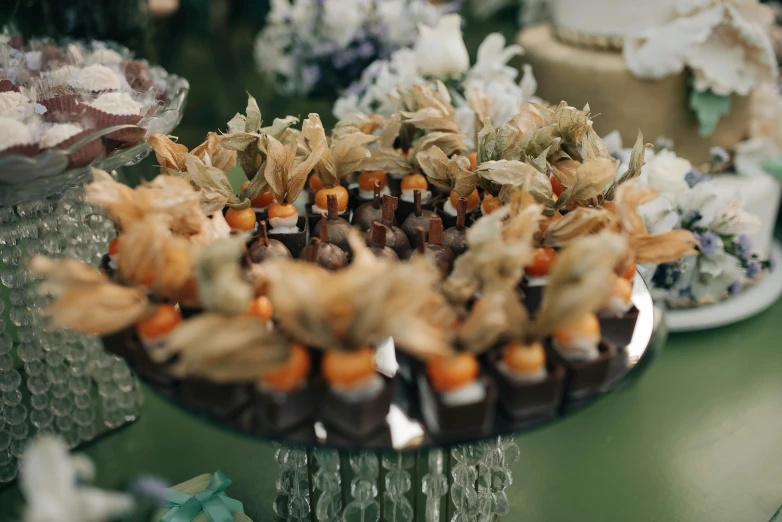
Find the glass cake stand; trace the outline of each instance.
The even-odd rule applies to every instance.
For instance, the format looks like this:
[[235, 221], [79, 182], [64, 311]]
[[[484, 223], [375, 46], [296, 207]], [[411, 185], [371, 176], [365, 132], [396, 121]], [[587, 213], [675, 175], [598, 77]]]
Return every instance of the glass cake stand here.
[[[491, 432], [480, 440], [473, 438], [442, 442], [431, 436], [419, 415], [404, 396], [396, 398], [386, 419], [391, 431], [391, 444], [384, 446], [368, 447], [356, 442], [332, 443], [327, 430], [319, 421], [311, 428], [312, 438], [297, 435], [277, 436], [258, 433], [246, 416], [238, 415], [235, 421], [222, 421], [194, 407], [171, 387], [162, 388], [152, 380], [140, 377], [166, 400], [196, 416], [226, 429], [264, 440], [272, 439], [278, 447], [275, 457], [278, 464], [274, 510], [283, 520], [307, 522], [444, 522], [492, 522], [508, 514], [509, 506], [505, 490], [512, 482], [511, 465], [519, 459], [519, 450], [513, 436], [558, 420], [588, 406], [606, 394], [632, 382], [661, 349], [667, 336], [663, 308], [656, 306], [643, 279], [636, 273], [632, 300], [639, 313], [630, 343], [622, 351], [620, 362], [612, 371], [612, 376], [598, 393], [588, 398], [564, 404], [555, 415], [524, 423], [511, 423], [499, 414]], [[389, 341], [377, 349], [376, 361], [379, 371], [391, 374], [405, 371], [395, 358], [393, 341]]]
[[[50, 151], [33, 158], [12, 155], [0, 158], [0, 486], [15, 480], [17, 473], [17, 462], [29, 438], [48, 431], [58, 434], [73, 447], [134, 420], [139, 412], [141, 397], [138, 384], [126, 362], [105, 352], [99, 338], [61, 331], [47, 332], [38, 313], [50, 300], [37, 294], [37, 283], [26, 270], [27, 260], [36, 254], [77, 259], [97, 265], [115, 233], [114, 225], [101, 209], [83, 202], [84, 184], [92, 179], [89, 168], [67, 169], [67, 155], [60, 151]], [[138, 124], [148, 132], [171, 132], [180, 121], [189, 86], [186, 80], [170, 75], [166, 106]], [[137, 145], [98, 159], [93, 165], [108, 171], [135, 164], [150, 154], [151, 148], [145, 141]], [[85, 138], [90, 140], [112, 130], [105, 129]]]

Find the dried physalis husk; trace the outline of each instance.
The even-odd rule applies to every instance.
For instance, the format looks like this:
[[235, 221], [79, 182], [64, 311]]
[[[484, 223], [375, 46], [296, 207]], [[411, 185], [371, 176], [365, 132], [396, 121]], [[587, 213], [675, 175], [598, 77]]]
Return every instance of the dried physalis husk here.
[[332, 135], [330, 145], [330, 151], [332, 155], [337, 178], [341, 180], [346, 179], [355, 172], [363, 169], [363, 162], [372, 156], [371, 155], [367, 145], [376, 141], [377, 137], [358, 131], [352, 132], [341, 132]]
[[639, 176], [645, 163], [645, 153], [647, 149], [651, 149], [654, 147], [650, 144], [644, 144], [643, 139], [643, 135], [639, 129], [637, 139], [632, 150], [627, 171], [617, 180], [612, 184], [606, 192], [604, 198], [607, 202], [614, 199], [616, 190], [618, 186], [631, 180]]
[[191, 185], [199, 191], [201, 197], [203, 212], [210, 213], [221, 210], [220, 203], [233, 209], [239, 210], [250, 207], [250, 200], [245, 197], [242, 201], [235, 195], [225, 172], [216, 167], [208, 165], [194, 154], [183, 154], [186, 165], [186, 172], [182, 175]]
[[411, 163], [406, 156], [394, 148], [395, 141], [399, 135], [402, 128], [401, 118], [399, 114], [395, 114], [383, 122], [381, 133], [378, 137], [374, 147], [369, 150], [370, 155], [362, 161], [357, 170], [366, 171], [380, 171], [392, 176], [400, 177], [413, 173], [414, 169]]
[[327, 145], [327, 140], [324, 128], [318, 114], [314, 113], [310, 113], [307, 119], [303, 122], [302, 129], [302, 136], [307, 142], [309, 147], [316, 148], [320, 146], [324, 148], [324, 152], [315, 167], [316, 172], [320, 177], [326, 187], [333, 187], [339, 185], [340, 179], [337, 174], [337, 170], [332, 152]]
[[213, 132], [209, 132], [205, 141], [190, 152], [192, 154], [202, 160], [205, 164], [210, 165], [226, 173], [236, 165], [237, 152], [231, 149], [225, 148], [221, 145], [228, 139], [224, 136], [219, 136]]
[[244, 277], [240, 263], [241, 258], [244, 252], [247, 238], [242, 234], [219, 239], [207, 246], [200, 248], [195, 256], [195, 274], [197, 282], [199, 301], [206, 310], [232, 315], [240, 314], [248, 307], [254, 295], [253, 287]]
[[107, 172], [93, 168], [91, 170], [94, 180], [89, 184], [85, 186], [85, 202], [103, 208], [121, 229], [129, 224], [142, 218], [146, 209], [137, 204], [135, 191], [131, 188], [114, 180]]
[[155, 274], [154, 290], [157, 295], [171, 299], [181, 303], [186, 302], [194, 304], [197, 300], [193, 259], [195, 247], [188, 239], [174, 236], [162, 243], [160, 251], [156, 257], [157, 264]]
[[469, 159], [460, 155], [456, 155], [450, 158], [438, 147], [432, 147], [417, 156], [422, 169], [432, 184], [441, 189], [447, 191], [454, 190], [460, 197], [467, 197], [475, 190], [478, 179], [478, 175], [468, 170]]
[[135, 286], [149, 283], [150, 279], [155, 279], [160, 262], [158, 257], [162, 251], [164, 244], [173, 237], [169, 226], [169, 220], [157, 215], [149, 214], [144, 220], [137, 222], [126, 228], [121, 236], [122, 253], [117, 262], [117, 279], [124, 284]]
[[457, 332], [457, 340], [459, 345], [469, 351], [480, 354], [496, 345], [502, 338], [518, 338], [526, 328], [528, 321], [528, 313], [514, 287], [510, 287], [502, 282], [496, 284], [488, 284], [481, 294]]
[[549, 335], [560, 327], [588, 313], [598, 310], [609, 296], [616, 276], [613, 270], [627, 254], [628, 242], [622, 235], [607, 232], [575, 239], [564, 249], [560, 251], [552, 266], [547, 287], [544, 292], [541, 305], [529, 334], [531, 339], [540, 339]]
[[181, 144], [175, 142], [168, 136], [161, 134], [153, 134], [146, 139], [154, 151], [157, 161], [161, 168], [159, 173], [167, 174], [171, 171], [178, 171], [180, 172], [185, 170], [185, 163], [181, 155], [188, 152], [187, 147]]
[[567, 188], [575, 184], [578, 178], [578, 169], [581, 165], [581, 163], [566, 157], [551, 163], [552, 170], [554, 175], [563, 187]]
[[248, 315], [236, 316], [208, 313], [204, 313], [181, 323], [169, 337], [166, 344], [161, 349], [149, 353], [153, 359], [162, 362], [178, 356], [170, 369], [175, 376], [185, 377], [187, 376], [203, 378], [213, 382], [225, 383], [252, 382], [277, 369], [286, 361], [289, 355], [290, 341], [278, 333], [270, 330], [265, 322]]
[[42, 256], [35, 256], [28, 264], [32, 275], [44, 278], [38, 289], [41, 295], [50, 294], [54, 295], [54, 300], [42, 313], [49, 318], [48, 328], [53, 330], [62, 327], [87, 334], [105, 335], [119, 331], [137, 322], [154, 312], [154, 307], [141, 289], [124, 287], [114, 284], [96, 268], [74, 260], [54, 261]]
[[697, 255], [699, 243], [691, 231], [687, 230], [679, 229], [665, 233], [653, 235], [646, 235], [639, 237], [635, 243], [636, 250], [635, 255], [636, 263], [652, 263], [656, 264], [669, 263], [679, 260], [683, 257]]
[[587, 201], [602, 195], [613, 179], [616, 172], [617, 162], [612, 158], [591, 158], [584, 161], [577, 169], [575, 182], [564, 191], [559, 197], [557, 201], [557, 208], [563, 208], [567, 203]]
[[426, 134], [415, 142], [414, 146], [410, 154], [409, 160], [412, 162], [419, 162], [418, 157], [421, 153], [429, 150], [433, 147], [439, 148], [448, 156], [465, 151], [468, 149], [461, 134], [448, 132], [434, 131]]
[[542, 235], [541, 242], [544, 246], [557, 247], [564, 246], [573, 240], [583, 236], [596, 233], [611, 225], [615, 218], [610, 211], [600, 208], [579, 207], [566, 214], [561, 218], [551, 223]]
[[646, 229], [642, 218], [639, 216], [637, 211], [640, 206], [653, 200], [657, 197], [657, 192], [653, 189], [649, 187], [636, 185], [632, 183], [626, 183], [618, 187], [614, 203], [614, 209], [619, 227], [627, 234], [634, 236], [646, 235]]
[[264, 176], [277, 202], [284, 204], [289, 204], [294, 202], [301, 192], [305, 185], [309, 174], [328, 151], [327, 144], [323, 141], [316, 139], [309, 143], [311, 149], [303, 156], [296, 157], [297, 147], [295, 143], [284, 145], [273, 136], [265, 136], [262, 141], [266, 144], [267, 158], [264, 172]]

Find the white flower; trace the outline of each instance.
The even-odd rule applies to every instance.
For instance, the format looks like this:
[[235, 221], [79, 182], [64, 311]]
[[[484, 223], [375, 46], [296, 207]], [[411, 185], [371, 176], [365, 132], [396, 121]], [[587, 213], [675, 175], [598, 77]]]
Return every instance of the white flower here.
[[94, 474], [92, 462], [84, 456], [69, 455], [67, 447], [60, 439], [45, 436], [36, 440], [27, 447], [20, 463], [20, 487], [27, 503], [24, 511], [23, 522], [101, 522], [115, 519], [129, 512], [133, 507], [133, 499], [127, 495], [103, 491], [96, 488], [80, 485], [79, 481], [92, 479]]
[[476, 117], [475, 112], [469, 106], [460, 106], [455, 109], [454, 119], [459, 127], [460, 133], [464, 138], [465, 143], [471, 150], [475, 148], [476, 124]]
[[323, 7], [323, 35], [344, 49], [355, 39], [357, 34], [367, 20], [371, 0], [324, 0]]
[[698, 257], [697, 266], [697, 274], [693, 279], [691, 287], [692, 295], [698, 302], [716, 300], [722, 298], [728, 291], [732, 284], [744, 278], [744, 271], [738, 258], [728, 254], [723, 249], [718, 249], [715, 253], [708, 255], [702, 255]]
[[461, 17], [456, 14], [449, 14], [442, 17], [434, 28], [419, 24], [419, 36], [414, 48], [417, 66], [419, 73], [425, 76], [442, 79], [461, 76], [469, 67], [469, 55], [462, 38], [461, 25]]
[[604, 143], [608, 150], [612, 154], [623, 154], [623, 148], [621, 135], [618, 130], [614, 130], [605, 136], [603, 138]]
[[762, 226], [761, 220], [756, 216], [745, 211], [742, 204], [736, 200], [731, 200], [724, 205], [717, 213], [709, 228], [718, 234], [725, 235], [735, 235], [743, 233], [750, 233], [757, 232]]
[[739, 94], [748, 95], [752, 89], [764, 81], [774, 81], [777, 76], [777, 65], [775, 55], [767, 31], [770, 10], [755, 0], [746, 0], [740, 3], [733, 0], [714, 0], [693, 5], [683, 0], [677, 6], [677, 17], [663, 26], [652, 27], [639, 34], [625, 36], [623, 48], [625, 61], [629, 70], [635, 75], [642, 78], [657, 79], [680, 73], [688, 66], [693, 72], [695, 79], [694, 87], [700, 91], [708, 89], [719, 95]]
[[691, 163], [685, 159], [676, 156], [675, 153], [668, 151], [660, 151], [646, 166], [647, 184], [661, 194], [670, 196], [675, 199], [678, 195], [687, 190], [689, 186], [685, 180], [685, 176], [692, 168]]
[[653, 234], [660, 234], [669, 232], [680, 225], [680, 218], [676, 208], [672, 202], [666, 197], [659, 197], [654, 200], [639, 207], [638, 214], [643, 220], [648, 233]]
[[474, 81], [479, 80], [489, 83], [502, 77], [513, 82], [518, 74], [518, 70], [514, 67], [508, 66], [507, 63], [515, 57], [523, 53], [523, 48], [519, 45], [515, 45], [505, 46], [506, 40], [500, 33], [491, 33], [483, 40], [478, 49], [476, 62], [467, 73], [466, 79]]
[[340, 120], [353, 113], [360, 112], [359, 105], [359, 96], [355, 92], [341, 97], [336, 101], [332, 111], [336, 119]]
[[718, 213], [724, 205], [711, 183], [707, 182], [702, 182], [697, 184], [691, 189], [684, 192], [679, 195], [678, 202], [679, 207], [682, 213], [683, 220], [696, 211], [701, 217], [695, 223], [698, 227], [710, 228]]

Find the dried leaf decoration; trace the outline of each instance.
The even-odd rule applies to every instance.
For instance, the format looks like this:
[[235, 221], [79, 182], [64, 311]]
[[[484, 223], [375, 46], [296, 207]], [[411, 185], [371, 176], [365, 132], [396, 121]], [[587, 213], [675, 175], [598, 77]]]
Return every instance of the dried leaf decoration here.
[[237, 160], [248, 179], [253, 179], [262, 167], [264, 159], [261, 153], [260, 147], [261, 115], [260, 110], [255, 99], [248, 92], [248, 102], [245, 115], [237, 113], [228, 123], [228, 133], [223, 134], [226, 139], [222, 143], [222, 147], [237, 152]]
[[271, 135], [265, 135], [263, 139], [267, 153], [264, 176], [277, 202], [285, 204], [292, 204], [301, 192], [307, 180], [309, 174], [327, 151], [327, 144], [323, 141], [316, 139], [309, 141], [310, 151], [303, 157], [296, 157], [297, 147], [295, 143], [284, 145]]
[[197, 280], [199, 302], [207, 310], [229, 315], [238, 315], [247, 309], [251, 302], [254, 295], [253, 288], [243, 276], [240, 260], [244, 252], [247, 239], [243, 234], [218, 239], [208, 246], [200, 248], [195, 257], [195, 273]]
[[615, 219], [613, 214], [607, 210], [600, 208], [579, 207], [567, 213], [561, 218], [551, 223], [542, 236], [541, 242], [544, 246], [561, 247], [578, 238], [587, 235], [596, 233], [612, 225]]
[[237, 154], [235, 150], [225, 148], [221, 145], [228, 139], [224, 136], [219, 136], [213, 132], [208, 132], [206, 141], [205, 141], [190, 152], [200, 159], [206, 164], [216, 168], [226, 173], [236, 165]]
[[397, 113], [381, 122], [376, 119], [380, 124], [381, 131], [373, 147], [369, 149], [370, 156], [363, 160], [358, 170], [367, 171], [380, 171], [392, 176], [400, 177], [413, 173], [415, 169], [406, 155], [394, 148], [394, 144], [402, 129], [401, 115]]
[[445, 302], [436, 290], [438, 272], [431, 264], [415, 262], [400, 263], [374, 258], [357, 232], [351, 232], [355, 237], [350, 240], [355, 254], [354, 262], [339, 272], [327, 272], [309, 263], [291, 260], [273, 260], [254, 267], [255, 284], [264, 286], [275, 310], [275, 316], [282, 331], [298, 342], [321, 348], [348, 350], [375, 343], [393, 335], [397, 347], [422, 360], [450, 353], [448, 341], [449, 316]]
[[183, 154], [187, 169], [182, 175], [194, 188], [198, 190], [201, 198], [203, 213], [210, 214], [220, 211], [226, 206], [233, 209], [240, 209], [249, 208], [251, 203], [248, 198], [240, 199], [235, 195], [225, 172], [215, 167], [209, 165], [193, 154]]
[[442, 190], [448, 191], [453, 190], [461, 197], [466, 197], [475, 190], [478, 179], [478, 175], [468, 170], [470, 164], [468, 158], [458, 155], [449, 158], [445, 152], [438, 147], [434, 146], [419, 155], [418, 160], [422, 169], [431, 183]]
[[185, 165], [184, 160], [181, 155], [188, 152], [187, 147], [181, 144], [175, 142], [168, 136], [161, 134], [153, 134], [146, 139], [151, 146], [155, 154], [157, 161], [161, 168], [161, 174], [166, 174], [168, 170], [181, 171], [185, 170]]
[[465, 349], [478, 354], [482, 353], [491, 348], [504, 338], [520, 338], [528, 327], [529, 320], [527, 311], [514, 287], [502, 283], [499, 281], [491, 283], [484, 289], [468, 315], [456, 333], [457, 343]]
[[615, 278], [614, 267], [626, 256], [628, 245], [626, 239], [618, 234], [607, 232], [576, 239], [560, 252], [551, 268], [549, 282], [544, 292], [543, 299], [532, 328], [528, 333], [528, 340], [541, 339], [549, 335], [559, 328], [579, 318], [585, 314], [599, 309], [610, 294]]
[[154, 307], [141, 289], [122, 287], [113, 283], [96, 268], [74, 260], [65, 260], [55, 261], [43, 256], [35, 256], [30, 260], [29, 269], [34, 276], [44, 278], [37, 291], [42, 295], [50, 293], [54, 296], [54, 300], [42, 313], [49, 318], [49, 330], [62, 327], [84, 333], [102, 335], [113, 333], [132, 325], [154, 312]]
[[533, 166], [521, 161], [503, 160], [489, 161], [479, 164], [475, 172], [479, 177], [481, 186], [494, 195], [500, 195], [503, 200], [515, 189], [521, 189], [527, 192], [539, 203], [553, 212], [554, 201], [552, 187], [548, 177]]
[[265, 323], [252, 316], [235, 316], [212, 313], [205, 313], [184, 322], [170, 335], [167, 343], [160, 349], [150, 353], [150, 357], [159, 362], [170, 360], [173, 356], [178, 356], [170, 370], [175, 377], [200, 377], [213, 382], [228, 383], [254, 382], [265, 375], [279, 368], [288, 358], [290, 351], [290, 342], [279, 333], [272, 332]]
[[628, 168], [626, 172], [607, 189], [604, 199], [609, 202], [614, 199], [615, 193], [618, 186], [639, 176], [645, 163], [645, 153], [647, 149], [653, 149], [653, 144], [644, 144], [643, 139], [643, 135], [639, 129], [637, 139], [632, 149]]
[[305, 120], [302, 130], [302, 136], [306, 139], [311, 150], [323, 147], [324, 151], [315, 169], [326, 187], [333, 187], [339, 185], [341, 181], [360, 169], [362, 164], [370, 155], [367, 144], [374, 142], [377, 138], [350, 127], [345, 127], [335, 130], [331, 137], [330, 144], [327, 138], [319, 116], [313, 113]]
[[612, 158], [592, 158], [584, 161], [576, 170], [576, 181], [564, 191], [559, 197], [557, 203], [557, 208], [563, 208], [569, 203], [587, 201], [602, 196], [607, 187], [613, 179], [616, 172], [616, 161]]

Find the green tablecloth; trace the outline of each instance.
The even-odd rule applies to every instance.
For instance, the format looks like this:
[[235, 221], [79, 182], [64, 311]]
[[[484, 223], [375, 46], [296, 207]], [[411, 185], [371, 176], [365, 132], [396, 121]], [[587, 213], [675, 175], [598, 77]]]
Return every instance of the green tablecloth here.
[[[684, 522], [768, 522], [782, 503], [782, 353], [780, 349], [782, 300], [762, 314], [737, 325], [699, 333], [674, 335], [643, 377], [631, 387], [609, 395], [591, 407], [550, 426], [516, 438], [523, 456], [513, 468], [514, 483], [508, 490], [512, 510], [507, 521]], [[174, 483], [220, 468], [235, 479], [230, 495], [244, 503], [247, 514], [255, 521], [277, 521], [271, 509], [277, 469], [272, 446], [207, 426], [147, 392], [142, 417], [136, 423], [89, 446], [86, 451], [97, 463], [99, 486], [121, 487], [138, 473], [155, 473]], [[6, 520], [19, 511], [20, 501], [16, 487], [0, 493], [0, 520]]]

